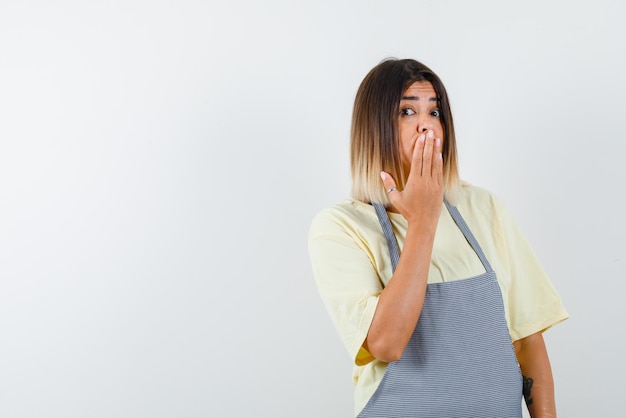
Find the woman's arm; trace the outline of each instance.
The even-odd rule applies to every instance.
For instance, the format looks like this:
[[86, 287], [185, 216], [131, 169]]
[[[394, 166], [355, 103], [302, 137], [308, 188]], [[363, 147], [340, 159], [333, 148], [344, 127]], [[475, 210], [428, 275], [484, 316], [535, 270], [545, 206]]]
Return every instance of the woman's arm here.
[[[400, 358], [410, 339], [420, 316], [424, 300], [435, 233], [443, 202], [442, 147], [441, 140], [435, 139], [431, 130], [428, 135], [417, 136], [411, 168], [404, 191], [392, 191], [389, 196], [394, 209], [402, 214], [408, 220], [408, 228], [402, 252], [396, 269], [390, 281], [380, 295], [364, 346], [375, 358], [386, 362], [395, 361]], [[390, 175], [382, 173], [385, 189], [395, 187], [395, 182]]]
[[552, 418], [556, 417], [556, 412], [553, 377], [549, 360], [542, 333], [539, 332], [514, 342], [513, 344], [523, 377], [523, 393], [531, 418]]

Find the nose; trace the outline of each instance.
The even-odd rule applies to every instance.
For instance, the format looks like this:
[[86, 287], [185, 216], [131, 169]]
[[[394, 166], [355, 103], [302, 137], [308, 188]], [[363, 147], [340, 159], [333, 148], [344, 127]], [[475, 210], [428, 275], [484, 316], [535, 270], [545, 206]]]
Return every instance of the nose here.
[[417, 129], [418, 133], [424, 133], [428, 131], [429, 130], [433, 129], [433, 126], [431, 118], [426, 115], [419, 117], [419, 119], [417, 125]]

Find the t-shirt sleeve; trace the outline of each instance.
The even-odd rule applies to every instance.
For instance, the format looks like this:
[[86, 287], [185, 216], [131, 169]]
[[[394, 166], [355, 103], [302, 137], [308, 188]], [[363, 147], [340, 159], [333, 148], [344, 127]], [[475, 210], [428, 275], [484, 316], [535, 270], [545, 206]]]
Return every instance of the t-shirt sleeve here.
[[500, 201], [494, 198], [494, 202], [497, 210], [501, 245], [499, 249], [503, 265], [503, 281], [506, 285], [503, 292], [511, 336], [514, 341], [547, 329], [568, 318], [568, 314], [563, 306], [560, 298], [527, 240], [507, 210]]
[[317, 288], [344, 345], [355, 364], [361, 366], [375, 359], [363, 346], [382, 290], [382, 285], [372, 261], [367, 246], [350, 227], [347, 223], [328, 210], [319, 214], [314, 218], [309, 233], [309, 253]]

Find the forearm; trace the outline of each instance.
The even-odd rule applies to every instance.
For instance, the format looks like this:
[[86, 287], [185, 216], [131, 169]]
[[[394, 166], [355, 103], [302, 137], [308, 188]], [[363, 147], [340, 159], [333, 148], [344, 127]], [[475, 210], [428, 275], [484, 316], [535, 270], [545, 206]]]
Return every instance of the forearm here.
[[420, 315], [425, 295], [428, 274], [436, 226], [436, 222], [431, 220], [410, 223], [408, 228], [404, 246], [397, 268], [389, 283], [380, 295], [376, 310], [366, 340], [366, 347], [370, 353], [379, 359], [388, 362], [398, 360], [402, 354], [411, 337]]
[[523, 377], [524, 383], [524, 389], [523, 393], [531, 418], [552, 418], [556, 417], [556, 408], [555, 403], [553, 378], [549, 359], [543, 338], [542, 333], [536, 333], [514, 343], [516, 353]]

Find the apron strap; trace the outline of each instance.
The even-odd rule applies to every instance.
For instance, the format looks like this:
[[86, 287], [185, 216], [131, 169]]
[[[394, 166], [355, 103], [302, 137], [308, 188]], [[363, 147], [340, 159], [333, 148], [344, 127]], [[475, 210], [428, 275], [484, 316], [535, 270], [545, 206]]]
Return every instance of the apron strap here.
[[[371, 203], [374, 207], [386, 240], [392, 264], [392, 272], [395, 272], [399, 259], [399, 249], [395, 235], [393, 231], [391, 223], [385, 207], [379, 203]], [[478, 242], [456, 207], [451, 205], [445, 198], [444, 202], [450, 214], [470, 245], [478, 256], [486, 271], [489, 272], [493, 271]]]
[[466, 239], [473, 249], [478, 256], [484, 267], [487, 272], [491, 272], [493, 271], [481, 247], [463, 218], [460, 213], [456, 207], [451, 205], [447, 200], [443, 200], [449, 212], [457, 225], [464, 235]]
[[373, 203], [377, 215], [385, 237], [387, 242], [389, 252], [392, 264], [392, 272], [395, 272], [399, 259], [399, 248], [397, 243], [396, 238], [391, 225], [389, 217], [383, 204], [377, 203]]

